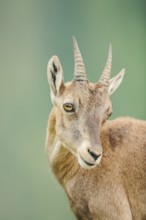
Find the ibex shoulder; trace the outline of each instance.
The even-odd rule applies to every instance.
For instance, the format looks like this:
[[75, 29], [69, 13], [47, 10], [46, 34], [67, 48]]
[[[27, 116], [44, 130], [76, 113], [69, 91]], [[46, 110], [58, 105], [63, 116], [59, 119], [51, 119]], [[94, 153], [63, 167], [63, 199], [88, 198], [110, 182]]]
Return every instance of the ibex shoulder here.
[[127, 142], [129, 146], [133, 142], [137, 143], [141, 142], [146, 143], [146, 121], [136, 119], [128, 117], [121, 117], [110, 121], [108, 121], [102, 126], [101, 133], [101, 138], [103, 141], [104, 142], [109, 142], [110, 145], [114, 148], [122, 145], [126, 145]]

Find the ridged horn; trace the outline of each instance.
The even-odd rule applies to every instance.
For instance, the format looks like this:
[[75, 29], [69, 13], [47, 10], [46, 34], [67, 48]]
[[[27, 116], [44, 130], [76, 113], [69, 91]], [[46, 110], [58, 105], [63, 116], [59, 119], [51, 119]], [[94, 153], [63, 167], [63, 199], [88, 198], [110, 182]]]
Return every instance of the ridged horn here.
[[74, 58], [74, 80], [81, 81], [86, 81], [87, 79], [86, 80], [86, 75], [85, 68], [82, 56], [81, 57], [81, 53], [80, 51], [76, 40], [74, 36], [73, 37], [73, 42]]
[[109, 85], [110, 75], [111, 68], [112, 64], [112, 46], [110, 43], [109, 48], [108, 57], [106, 65], [102, 74], [99, 80], [99, 82], [105, 85]]

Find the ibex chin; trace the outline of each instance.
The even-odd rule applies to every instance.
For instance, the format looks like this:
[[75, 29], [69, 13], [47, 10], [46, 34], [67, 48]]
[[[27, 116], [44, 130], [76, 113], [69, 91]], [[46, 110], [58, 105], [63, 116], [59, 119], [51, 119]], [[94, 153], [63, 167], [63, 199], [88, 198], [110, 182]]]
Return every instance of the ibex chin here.
[[112, 112], [112, 106], [110, 96], [118, 87], [122, 81], [124, 74], [124, 69], [119, 72], [116, 76], [110, 79], [110, 75], [112, 59], [112, 50], [110, 45], [107, 62], [104, 70], [98, 82], [94, 84], [88, 81], [86, 77], [86, 73], [84, 63], [77, 43], [74, 37], [73, 41], [75, 66], [73, 82], [64, 83], [62, 66], [57, 56], [53, 56], [48, 63], [47, 73], [51, 94], [51, 99], [53, 104], [53, 108], [50, 114], [47, 131], [46, 144], [50, 165], [56, 177], [66, 192], [70, 202], [70, 205], [77, 219], [82, 220], [146, 220], [146, 122], [127, 117], [124, 117], [109, 121], [108, 119]]

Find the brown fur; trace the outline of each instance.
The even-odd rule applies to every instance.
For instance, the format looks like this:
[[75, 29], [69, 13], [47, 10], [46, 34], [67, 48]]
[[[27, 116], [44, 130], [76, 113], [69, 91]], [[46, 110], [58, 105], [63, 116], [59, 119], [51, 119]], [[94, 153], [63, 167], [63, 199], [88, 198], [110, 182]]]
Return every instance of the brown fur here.
[[[121, 118], [111, 121], [107, 120], [112, 111], [112, 107], [108, 92], [107, 87], [98, 83], [93, 84], [86, 81], [80, 82], [76, 81], [66, 84], [63, 83], [63, 79], [57, 78], [60, 70], [60, 68], [56, 74], [55, 83], [49, 74], [50, 85], [55, 92], [51, 94], [54, 106], [51, 112], [48, 123], [46, 143], [50, 165], [56, 177], [66, 192], [70, 201], [70, 205], [78, 220], [146, 220], [146, 122], [130, 118]], [[75, 108], [75, 112], [66, 112], [63, 108], [64, 103], [73, 103]], [[92, 150], [96, 155], [100, 154], [101, 161], [94, 160], [88, 150]], [[52, 68], [51, 60], [47, 69]], [[59, 62], [56, 58], [52, 59]], [[92, 168], [93, 161], [95, 166]], [[87, 165], [85, 162], [91, 162]], [[48, 71], [50, 75], [52, 71]], [[56, 85], [51, 84], [52, 82]]]
[[[103, 155], [101, 163], [95, 168], [91, 170], [85, 170], [79, 166], [75, 157], [66, 149], [62, 147], [59, 153], [51, 165], [54, 173], [66, 192], [69, 198], [71, 206], [78, 219], [87, 220], [85, 219], [121, 220], [142, 220], [146, 219], [146, 151], [146, 122], [137, 120], [130, 118], [120, 118], [115, 120], [106, 122], [101, 129], [101, 139], [103, 150]], [[48, 133], [52, 134], [53, 129], [55, 126], [55, 115], [52, 111], [48, 128]], [[48, 138], [47, 143], [48, 147], [50, 147], [49, 140]]]

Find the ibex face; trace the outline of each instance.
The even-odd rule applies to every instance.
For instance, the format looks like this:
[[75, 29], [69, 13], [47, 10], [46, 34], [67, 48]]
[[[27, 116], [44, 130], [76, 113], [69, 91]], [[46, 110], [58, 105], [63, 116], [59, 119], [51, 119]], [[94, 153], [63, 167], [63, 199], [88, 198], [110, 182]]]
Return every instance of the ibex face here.
[[56, 123], [55, 129], [56, 135], [60, 142], [62, 146], [67, 148], [72, 153], [77, 157], [79, 163], [83, 168], [88, 169], [95, 167], [100, 161], [102, 157], [102, 148], [100, 140], [100, 128], [103, 122], [109, 117], [112, 112], [112, 107], [110, 99], [110, 96], [116, 89], [120, 84], [124, 75], [124, 69], [118, 74], [110, 80], [110, 72], [111, 68], [112, 56], [111, 46], [110, 46], [108, 58], [107, 63], [99, 82], [94, 84], [89, 82], [86, 78], [84, 63], [75, 38], [74, 39], [74, 50], [75, 66], [74, 79], [72, 82], [64, 84], [62, 67], [59, 60], [57, 56], [53, 56], [50, 60], [48, 64], [48, 79], [50, 87], [51, 93], [51, 97], [54, 107], [54, 111]]

